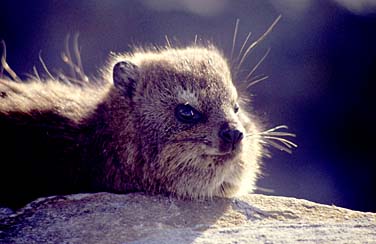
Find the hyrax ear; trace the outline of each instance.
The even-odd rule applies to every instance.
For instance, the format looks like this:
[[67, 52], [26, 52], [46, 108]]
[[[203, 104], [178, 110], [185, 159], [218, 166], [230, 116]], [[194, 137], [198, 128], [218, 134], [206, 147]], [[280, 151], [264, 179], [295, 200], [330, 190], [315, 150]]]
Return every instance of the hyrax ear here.
[[114, 84], [116, 88], [121, 90], [126, 95], [130, 97], [131, 97], [136, 86], [136, 82], [137, 82], [139, 76], [138, 67], [132, 63], [127, 61], [122, 61], [117, 63], [116, 63], [113, 69], [113, 78]]

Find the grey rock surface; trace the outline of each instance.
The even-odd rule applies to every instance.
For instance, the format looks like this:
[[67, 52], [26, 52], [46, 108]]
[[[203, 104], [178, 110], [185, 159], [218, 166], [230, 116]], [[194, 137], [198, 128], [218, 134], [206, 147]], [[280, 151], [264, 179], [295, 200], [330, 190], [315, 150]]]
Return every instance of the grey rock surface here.
[[37, 200], [16, 212], [5, 210], [0, 217], [0, 243], [292, 243], [296, 242], [307, 243], [376, 243], [376, 214], [359, 212], [333, 206], [329, 206], [292, 198], [259, 195], [253, 194], [236, 199], [215, 199], [208, 201], [184, 201], [161, 196], [150, 196], [140, 193], [121, 195], [106, 193], [81, 194], [43, 198]]

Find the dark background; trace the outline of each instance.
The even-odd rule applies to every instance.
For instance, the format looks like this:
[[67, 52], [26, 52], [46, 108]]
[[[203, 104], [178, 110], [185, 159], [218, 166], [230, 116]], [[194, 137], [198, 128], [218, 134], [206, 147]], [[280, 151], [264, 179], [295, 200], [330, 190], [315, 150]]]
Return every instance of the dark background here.
[[131, 45], [165, 45], [165, 35], [169, 36], [172, 43], [183, 45], [192, 43], [196, 34], [203, 40], [211, 40], [229, 55], [236, 18], [240, 19], [237, 46], [238, 51], [247, 33], [251, 31], [253, 41], [266, 30], [281, 13], [282, 19], [271, 34], [256, 48], [247, 60], [243, 68], [250, 70], [268, 48], [273, 49], [255, 75], [265, 74], [271, 77], [250, 89], [256, 112], [272, 126], [285, 124], [298, 136], [293, 140], [300, 146], [290, 155], [271, 148], [273, 157], [264, 161], [265, 176], [259, 182], [259, 186], [274, 191], [268, 194], [290, 196], [366, 211], [376, 211], [375, 193], [376, 179], [375, 140], [376, 112], [374, 103], [376, 82], [376, 3], [371, 0], [274, 0], [159, 0], [127, 1], [113, 0], [67, 1], [1, 1], [0, 20], [0, 38], [6, 42], [8, 63], [22, 77], [31, 72], [34, 65], [42, 72], [38, 58], [39, 52], [50, 69], [65, 67], [59, 55], [64, 50], [65, 40], [68, 34], [80, 33], [81, 53], [86, 73], [95, 75], [97, 69], [103, 65], [110, 51], [119, 52], [129, 51]]

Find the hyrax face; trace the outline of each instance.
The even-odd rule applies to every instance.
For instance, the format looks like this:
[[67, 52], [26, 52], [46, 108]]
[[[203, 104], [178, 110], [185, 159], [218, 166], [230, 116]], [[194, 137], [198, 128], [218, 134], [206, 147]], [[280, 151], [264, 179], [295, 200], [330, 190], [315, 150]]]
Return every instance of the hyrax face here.
[[260, 146], [257, 137], [251, 137], [247, 135], [258, 133], [256, 127], [249, 118], [239, 103], [239, 95], [233, 83], [228, 64], [215, 48], [195, 48], [171, 49], [155, 53], [149, 53], [135, 54], [130, 60], [117, 63], [114, 69], [114, 81], [116, 86], [124, 90], [131, 100], [135, 115], [135, 123], [140, 134], [140, 144], [146, 164], [144, 168], [144, 181], [149, 191], [171, 193], [178, 196], [196, 198], [216, 196], [232, 196], [238, 193], [252, 191], [258, 170], [258, 159], [260, 152]]

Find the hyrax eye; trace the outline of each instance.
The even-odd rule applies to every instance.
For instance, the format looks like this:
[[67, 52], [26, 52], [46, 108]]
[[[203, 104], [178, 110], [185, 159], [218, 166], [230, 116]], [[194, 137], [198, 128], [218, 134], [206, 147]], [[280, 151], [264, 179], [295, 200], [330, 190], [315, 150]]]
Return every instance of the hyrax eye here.
[[237, 113], [238, 113], [240, 108], [237, 102], [234, 107], [234, 112]]
[[200, 121], [202, 117], [201, 113], [191, 106], [192, 105], [186, 104], [179, 104], [175, 109], [175, 115], [178, 120], [183, 123], [196, 123]]

